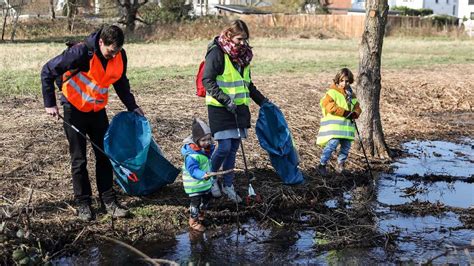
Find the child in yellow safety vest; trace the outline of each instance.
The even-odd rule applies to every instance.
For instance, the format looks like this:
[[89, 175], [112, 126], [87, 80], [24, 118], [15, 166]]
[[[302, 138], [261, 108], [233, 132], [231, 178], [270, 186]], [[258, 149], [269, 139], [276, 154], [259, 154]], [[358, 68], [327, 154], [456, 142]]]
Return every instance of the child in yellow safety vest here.
[[212, 141], [210, 129], [206, 123], [200, 119], [195, 118], [192, 124], [192, 135], [185, 139], [181, 152], [184, 158], [184, 164], [182, 168], [182, 174], [184, 190], [190, 198], [190, 213], [189, 224], [191, 229], [202, 232], [206, 229], [203, 224], [205, 211], [207, 209], [211, 196], [211, 188], [215, 179], [208, 175], [211, 170], [211, 165], [210, 158], [215, 146]]
[[326, 166], [332, 154], [336, 149], [340, 144], [340, 151], [338, 157], [338, 163], [335, 171], [341, 174], [344, 170], [344, 165], [349, 153], [352, 141], [354, 140], [355, 132], [354, 120], [358, 118], [362, 112], [357, 99], [350, 86], [354, 81], [353, 73], [347, 68], [342, 68], [336, 75], [330, 88], [325, 95], [320, 101], [323, 116], [321, 120], [319, 132], [317, 139], [317, 144], [324, 147], [318, 168], [320, 174], [327, 175], [327, 170]]

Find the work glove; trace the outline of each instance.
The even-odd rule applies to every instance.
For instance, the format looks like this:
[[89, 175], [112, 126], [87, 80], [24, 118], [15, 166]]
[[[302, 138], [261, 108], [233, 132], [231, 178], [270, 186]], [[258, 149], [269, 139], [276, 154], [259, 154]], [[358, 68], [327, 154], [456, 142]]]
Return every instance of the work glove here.
[[343, 116], [347, 119], [354, 120], [358, 118], [358, 114], [355, 112], [348, 111], [344, 111], [344, 112]]
[[227, 110], [233, 114], [236, 114], [237, 106], [231, 101], [225, 106]]

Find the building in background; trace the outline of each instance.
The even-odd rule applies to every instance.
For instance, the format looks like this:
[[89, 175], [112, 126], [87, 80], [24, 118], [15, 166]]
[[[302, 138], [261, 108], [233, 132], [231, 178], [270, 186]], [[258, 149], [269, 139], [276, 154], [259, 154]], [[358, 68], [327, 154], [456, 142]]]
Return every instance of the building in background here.
[[257, 6], [262, 5], [271, 4], [271, 1], [251, 0], [190, 0], [193, 7], [193, 11], [196, 16], [207, 15], [211, 15], [218, 14], [219, 10], [214, 6], [219, 5], [236, 5], [253, 6]]
[[469, 20], [474, 21], [474, 0], [457, 0], [459, 1], [458, 6], [458, 11], [457, 16], [463, 20]]
[[[468, 1], [473, 2], [474, 0], [388, 0], [388, 3], [391, 9], [396, 6], [401, 7], [407, 7], [413, 9], [429, 9], [433, 10], [433, 14], [443, 15], [458, 16], [458, 12], [459, 8], [458, 1], [463, 1], [467, 2]], [[365, 0], [351, 0], [353, 10], [354, 9], [365, 9]]]

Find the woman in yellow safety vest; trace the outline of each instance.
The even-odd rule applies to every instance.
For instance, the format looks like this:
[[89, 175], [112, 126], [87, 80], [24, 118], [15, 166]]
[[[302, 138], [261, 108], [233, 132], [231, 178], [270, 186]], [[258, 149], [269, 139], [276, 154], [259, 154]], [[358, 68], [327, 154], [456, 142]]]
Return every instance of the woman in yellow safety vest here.
[[[249, 32], [247, 25], [241, 20], [235, 20], [210, 43], [205, 60], [205, 66], [202, 81], [206, 91], [206, 104], [208, 108], [209, 123], [213, 137], [218, 143], [217, 148], [211, 159], [212, 165], [212, 171], [217, 171], [220, 167], [224, 170], [233, 169], [235, 165], [236, 154], [240, 144], [241, 138], [247, 137], [247, 128], [250, 128], [250, 113], [249, 106], [251, 99], [261, 106], [267, 100], [257, 89], [251, 81], [250, 64], [253, 56], [252, 49], [248, 44]], [[233, 202], [240, 202], [241, 198], [236, 194], [233, 184], [234, 173], [230, 173], [223, 176], [224, 182], [223, 191]], [[220, 197], [221, 192], [216, 181], [211, 189], [213, 197]]]
[[353, 120], [358, 118], [362, 112], [357, 99], [350, 86], [354, 81], [353, 73], [347, 68], [342, 68], [336, 75], [330, 88], [325, 95], [320, 101], [323, 116], [321, 122], [319, 132], [317, 139], [317, 144], [324, 147], [318, 168], [319, 172], [323, 175], [327, 174], [326, 165], [333, 153], [340, 144], [340, 151], [338, 157], [338, 163], [336, 169], [338, 173], [344, 172], [344, 165], [349, 153], [352, 141], [354, 140], [355, 130]]

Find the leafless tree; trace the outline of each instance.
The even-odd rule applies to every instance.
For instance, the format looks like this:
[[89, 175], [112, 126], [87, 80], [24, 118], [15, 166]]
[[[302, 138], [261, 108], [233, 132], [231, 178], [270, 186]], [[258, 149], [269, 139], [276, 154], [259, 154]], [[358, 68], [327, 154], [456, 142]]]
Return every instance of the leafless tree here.
[[78, 11], [77, 8], [78, 7], [77, 2], [76, 0], [66, 0], [64, 8], [64, 12], [67, 18], [68, 23], [67, 25], [67, 29], [72, 32], [74, 28], [74, 21]]
[[138, 17], [138, 11], [141, 6], [145, 5], [148, 1], [149, 0], [117, 0], [117, 4], [123, 9], [123, 13], [122, 18], [118, 22], [126, 25], [126, 30], [129, 32], [133, 32], [135, 29], [135, 21], [139, 21], [143, 23], [147, 23]]
[[49, 3], [50, 15], [52, 20], [54, 20], [56, 18], [55, 9], [54, 0], [50, 0]]
[[5, 30], [6, 30], [7, 19], [9, 12], [8, 2], [7, 1], [5, 7], [2, 6], [2, 10], [3, 20], [2, 29], [1, 40], [4, 41]]
[[380, 112], [381, 78], [381, 62], [383, 39], [387, 20], [388, 6], [387, 0], [366, 0], [366, 17], [364, 30], [359, 47], [359, 67], [357, 93], [358, 98], [364, 111], [362, 114], [358, 124], [364, 146], [371, 156], [383, 159], [390, 159], [390, 151], [385, 141], [384, 136]]

